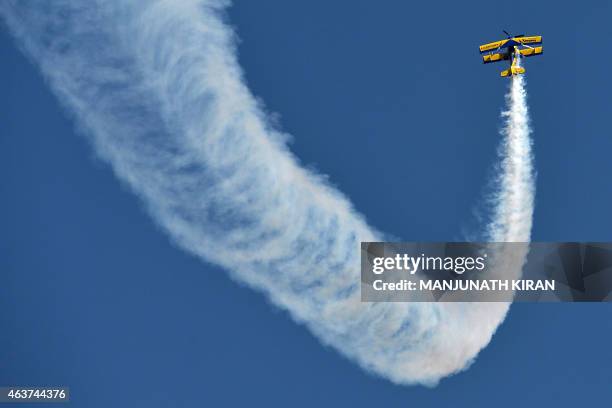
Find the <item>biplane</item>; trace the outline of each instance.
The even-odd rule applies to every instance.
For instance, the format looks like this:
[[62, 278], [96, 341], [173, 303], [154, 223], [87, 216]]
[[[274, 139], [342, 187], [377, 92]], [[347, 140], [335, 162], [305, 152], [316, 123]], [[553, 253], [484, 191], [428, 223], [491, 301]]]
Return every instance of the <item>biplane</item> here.
[[502, 77], [513, 76], [525, 73], [525, 68], [521, 66], [520, 61], [521, 57], [529, 57], [543, 54], [542, 40], [542, 36], [526, 36], [522, 34], [513, 36], [504, 30], [503, 32], [507, 35], [506, 39], [501, 40], [479, 46], [479, 49], [485, 64], [508, 60], [511, 60], [510, 68], [501, 72]]

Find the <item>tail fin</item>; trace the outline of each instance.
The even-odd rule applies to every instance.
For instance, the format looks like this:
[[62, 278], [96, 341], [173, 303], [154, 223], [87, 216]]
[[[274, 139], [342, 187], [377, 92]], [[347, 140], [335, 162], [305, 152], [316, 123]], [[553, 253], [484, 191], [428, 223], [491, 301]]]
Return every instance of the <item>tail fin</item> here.
[[518, 66], [513, 66], [508, 69], [503, 71], [499, 74], [503, 77], [518, 75], [526, 73], [525, 72], [525, 68]]

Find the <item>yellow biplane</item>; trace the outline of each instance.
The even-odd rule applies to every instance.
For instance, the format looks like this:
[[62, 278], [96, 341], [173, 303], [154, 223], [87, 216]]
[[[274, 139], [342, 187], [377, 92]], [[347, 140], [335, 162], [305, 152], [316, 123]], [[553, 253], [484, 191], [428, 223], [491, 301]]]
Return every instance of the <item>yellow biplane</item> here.
[[481, 54], [486, 54], [482, 56], [484, 64], [508, 60], [512, 61], [509, 69], [502, 71], [500, 76], [505, 77], [523, 74], [526, 69], [520, 66], [520, 59], [523, 57], [529, 57], [543, 54], [543, 46], [537, 46], [533, 47], [530, 45], [540, 45], [542, 42], [542, 36], [531, 36], [519, 35], [513, 36], [504, 30], [504, 33], [508, 36], [507, 39], [502, 40], [482, 45], [479, 48]]

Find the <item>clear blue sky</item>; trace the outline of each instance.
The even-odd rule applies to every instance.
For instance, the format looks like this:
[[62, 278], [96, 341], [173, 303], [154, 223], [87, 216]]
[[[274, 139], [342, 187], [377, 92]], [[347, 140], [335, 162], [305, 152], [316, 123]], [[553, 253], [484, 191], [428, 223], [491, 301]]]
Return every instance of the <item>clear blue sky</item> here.
[[[0, 130], [0, 278], [0, 384], [54, 384], [71, 386], [74, 407], [298, 406], [468, 406], [472, 407], [569, 406], [609, 403], [612, 393], [609, 365], [612, 360], [612, 308], [609, 304], [515, 305], [505, 323], [469, 370], [444, 380], [437, 388], [400, 387], [368, 374], [319, 342], [304, 328], [267, 303], [264, 297], [231, 281], [223, 270], [207, 265], [174, 247], [145, 213], [141, 205], [98, 159], [50, 92], [35, 67], [27, 61], [4, 30], [0, 32], [1, 125]], [[476, 2], [451, 5], [437, 2], [294, 1], [243, 1], [231, 8], [229, 18], [241, 37], [240, 58], [250, 88], [278, 116], [282, 128], [295, 136], [291, 148], [305, 164], [327, 174], [374, 226], [405, 240], [454, 240], [473, 225], [470, 216], [479, 203], [494, 160], [506, 81], [499, 77], [500, 66], [481, 65], [476, 45], [500, 38], [501, 30], [544, 35], [545, 56], [529, 59], [526, 66], [538, 172], [534, 240], [612, 240], [612, 197], [609, 122], [609, 73], [612, 57], [607, 54], [612, 7], [601, 2], [580, 2], [580, 6], [548, 2], [513, 9], [508, 3]]]

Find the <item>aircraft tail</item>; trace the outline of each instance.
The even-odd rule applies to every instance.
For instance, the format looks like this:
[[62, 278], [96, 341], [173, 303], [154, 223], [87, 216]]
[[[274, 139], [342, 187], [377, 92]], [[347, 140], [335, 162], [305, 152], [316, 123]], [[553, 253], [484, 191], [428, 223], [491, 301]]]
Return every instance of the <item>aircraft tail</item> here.
[[523, 74], [525, 73], [525, 68], [518, 66], [513, 66], [508, 69], [503, 71], [499, 74], [503, 77], [505, 77]]

